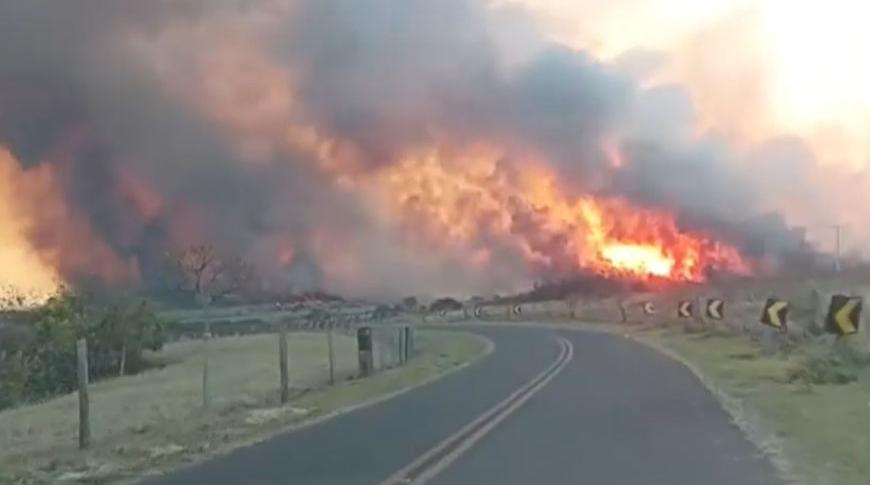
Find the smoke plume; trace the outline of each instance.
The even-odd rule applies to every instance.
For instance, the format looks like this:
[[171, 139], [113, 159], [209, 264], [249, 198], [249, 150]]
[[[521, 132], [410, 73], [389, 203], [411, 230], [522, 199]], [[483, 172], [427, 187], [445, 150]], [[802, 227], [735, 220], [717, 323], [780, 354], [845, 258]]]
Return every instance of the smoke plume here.
[[675, 274], [698, 277], [700, 259], [725, 269], [741, 269], [767, 254], [795, 250], [797, 242], [779, 218], [760, 213], [753, 185], [725, 141], [699, 134], [689, 93], [677, 85], [645, 89], [628, 62], [605, 64], [585, 53], [546, 41], [524, 14], [472, 0], [334, 0], [254, 1], [6, 0], [0, 7], [0, 144], [10, 155], [0, 159], [9, 173], [44, 173], [51, 183], [22, 184], [7, 202], [26, 223], [17, 230], [46, 264], [70, 281], [94, 278], [130, 284], [156, 284], [164, 252], [203, 240], [252, 260], [272, 283], [382, 296], [422, 292], [510, 291], [542, 278], [564, 277], [616, 258], [596, 247], [615, 238], [631, 247], [659, 240], [685, 249], [671, 255]]

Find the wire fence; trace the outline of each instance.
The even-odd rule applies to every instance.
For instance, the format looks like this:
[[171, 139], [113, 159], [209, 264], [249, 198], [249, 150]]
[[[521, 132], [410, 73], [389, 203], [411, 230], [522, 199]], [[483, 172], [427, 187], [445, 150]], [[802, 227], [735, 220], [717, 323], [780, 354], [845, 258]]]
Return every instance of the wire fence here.
[[[79, 391], [36, 404], [0, 412], [0, 445], [22, 456], [40, 451], [47, 442], [67, 442], [77, 435], [81, 449], [93, 446], [126, 446], [124, 437], [160, 429], [169, 434], [197, 425], [206, 426], [211, 417], [233, 413], [258, 415], [264, 409], [293, 409], [294, 399], [317, 389], [324, 389], [402, 365], [415, 355], [413, 328], [372, 318], [306, 315], [302, 318], [281, 318], [270, 321], [247, 319], [233, 321], [189, 322], [168, 328], [169, 340], [162, 350], [146, 355], [154, 367], [140, 374], [89, 382], [87, 344], [84, 340], [78, 341]], [[364, 350], [363, 333], [367, 333], [370, 344]]]

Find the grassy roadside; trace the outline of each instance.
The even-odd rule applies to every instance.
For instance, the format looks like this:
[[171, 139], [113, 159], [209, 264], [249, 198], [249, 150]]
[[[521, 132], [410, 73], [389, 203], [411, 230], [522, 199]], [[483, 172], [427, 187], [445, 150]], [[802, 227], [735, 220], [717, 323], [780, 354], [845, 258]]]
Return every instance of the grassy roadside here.
[[210, 374], [213, 378], [213, 406], [206, 412], [198, 407], [201, 359], [196, 341], [170, 345], [159, 357], [169, 363], [165, 368], [140, 375], [98, 383], [92, 389], [94, 429], [94, 446], [85, 453], [75, 450], [75, 395], [65, 396], [39, 405], [22, 407], [0, 413], [0, 483], [111, 483], [128, 481], [143, 473], [170, 468], [259, 440], [275, 432], [399, 390], [412, 384], [447, 372], [482, 355], [488, 346], [483, 340], [468, 334], [452, 332], [421, 332], [417, 340], [421, 353], [405, 366], [385, 371], [363, 380], [351, 379], [356, 365], [355, 344], [351, 338], [336, 338], [338, 385], [326, 385], [325, 339], [323, 335], [295, 334], [290, 343], [293, 395], [290, 405], [282, 407], [277, 403], [277, 354], [273, 335], [216, 339], [210, 349]]
[[738, 424], [773, 460], [791, 481], [808, 485], [866, 485], [870, 479], [870, 460], [865, 456], [870, 445], [870, 367], [854, 367], [847, 371], [857, 379], [851, 383], [817, 385], [794, 379], [795, 372], [806, 369], [812, 351], [800, 351], [787, 355], [763, 356], [758, 345], [744, 336], [701, 334], [689, 335], [675, 328], [630, 332], [630, 337], [663, 350], [688, 364], [723, 403]]

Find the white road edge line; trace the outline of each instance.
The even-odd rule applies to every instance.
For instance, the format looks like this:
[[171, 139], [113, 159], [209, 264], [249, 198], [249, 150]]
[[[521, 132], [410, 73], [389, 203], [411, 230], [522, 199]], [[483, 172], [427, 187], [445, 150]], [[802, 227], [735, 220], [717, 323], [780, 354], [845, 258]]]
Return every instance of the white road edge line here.
[[[422, 485], [433, 478], [469, 450], [504, 420], [516, 411], [550, 382], [573, 359], [573, 346], [570, 341], [561, 336], [557, 340], [560, 346], [560, 354], [547, 368], [507, 397], [494, 405], [478, 417], [458, 431], [454, 433], [379, 484], [380, 485], [397, 485], [401, 484]], [[421, 470], [416, 478], [407, 476], [427, 462], [452, 446], [453, 448], [437, 461]], [[459, 439], [477, 426], [481, 428], [464, 438]]]

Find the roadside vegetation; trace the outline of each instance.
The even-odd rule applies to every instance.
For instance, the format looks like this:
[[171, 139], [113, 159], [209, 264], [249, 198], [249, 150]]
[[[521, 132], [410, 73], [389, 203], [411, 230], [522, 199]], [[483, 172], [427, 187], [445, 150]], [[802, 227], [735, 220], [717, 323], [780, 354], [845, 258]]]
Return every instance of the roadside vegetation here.
[[356, 342], [349, 336], [335, 335], [337, 385], [329, 386], [325, 335], [292, 333], [289, 343], [292, 395], [288, 405], [282, 406], [278, 398], [277, 339], [273, 334], [215, 339], [209, 349], [212, 380], [213, 404], [207, 410], [200, 407], [200, 368], [203, 357], [202, 342], [190, 341], [167, 344], [162, 351], [146, 354], [146, 358], [161, 366], [138, 375], [103, 381], [92, 387], [94, 446], [85, 452], [75, 448], [76, 394], [70, 394], [35, 405], [18, 407], [0, 413], [0, 483], [20, 484], [70, 482], [105, 483], [122, 482], [148, 472], [166, 469], [267, 437], [275, 432], [369, 400], [379, 398], [453, 370], [483, 355], [488, 345], [471, 334], [448, 332], [421, 332], [418, 338], [419, 355], [405, 365], [374, 374], [367, 379], [356, 379]]
[[866, 450], [870, 449], [870, 360], [846, 346], [839, 347], [807, 346], [769, 356], [765, 355], [759, 343], [741, 336], [721, 334], [686, 334], [681, 331], [658, 329], [635, 334], [638, 339], [670, 351], [696, 368], [707, 385], [716, 390], [737, 422], [774, 460], [795, 482], [807, 485], [865, 485], [870, 475], [870, 460], [866, 460]]
[[[52, 295], [19, 296], [13, 291], [0, 291], [0, 484], [98, 483], [122, 481], [231, 449], [291, 426], [384, 396], [461, 366], [483, 354], [487, 346], [478, 338], [467, 334], [422, 332], [414, 338], [389, 323], [408, 325], [396, 319], [402, 310], [418, 312], [420, 305], [412, 296], [392, 306], [349, 300], [321, 291], [292, 292], [264, 284], [247, 262], [202, 243], [166, 255], [159, 287], [141, 288], [130, 294], [96, 283], [61, 290]], [[354, 324], [371, 325], [374, 351], [368, 367], [375, 372], [361, 379]], [[88, 379], [87, 398], [79, 402], [79, 377]], [[301, 333], [299, 328], [318, 329], [322, 333]], [[89, 418], [79, 420], [81, 408]], [[288, 345], [278, 342], [284, 334]]]
[[96, 380], [136, 373], [146, 369], [150, 364], [143, 357], [145, 351], [161, 349], [165, 341], [165, 323], [144, 300], [120, 296], [108, 301], [85, 298], [70, 292], [65, 292], [49, 299], [44, 305], [33, 309], [5, 314], [6, 325], [0, 328], [0, 410], [25, 403], [39, 401], [76, 389], [75, 342], [81, 338], [86, 338], [90, 344], [89, 367], [91, 379]]

